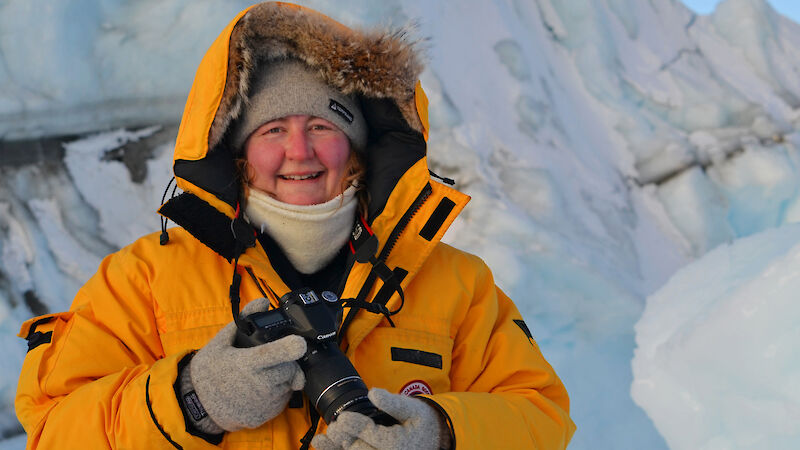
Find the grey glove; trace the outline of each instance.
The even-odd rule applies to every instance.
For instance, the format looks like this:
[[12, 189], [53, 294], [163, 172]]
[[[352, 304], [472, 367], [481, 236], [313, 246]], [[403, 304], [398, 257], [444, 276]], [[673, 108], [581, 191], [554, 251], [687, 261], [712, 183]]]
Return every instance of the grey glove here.
[[388, 427], [377, 425], [368, 417], [354, 412], [342, 412], [338, 417], [327, 429], [326, 434], [315, 435], [311, 443], [317, 450], [407, 450], [448, 448], [450, 443], [450, 435], [442, 416], [435, 408], [421, 399], [400, 395], [392, 394], [380, 388], [374, 388], [369, 391], [368, 396], [375, 406], [398, 420], [400, 424]]
[[[307, 347], [304, 339], [296, 335], [291, 335], [278, 340], [251, 348], [233, 348], [236, 331], [235, 323], [231, 322], [194, 355], [189, 365], [183, 369], [181, 375], [181, 404], [195, 427], [207, 433], [215, 434], [247, 428], [255, 428], [280, 414], [286, 406], [293, 391], [302, 390], [306, 379], [296, 361], [305, 354]], [[251, 301], [241, 312], [242, 317], [268, 308], [268, 303], [264, 298]]]

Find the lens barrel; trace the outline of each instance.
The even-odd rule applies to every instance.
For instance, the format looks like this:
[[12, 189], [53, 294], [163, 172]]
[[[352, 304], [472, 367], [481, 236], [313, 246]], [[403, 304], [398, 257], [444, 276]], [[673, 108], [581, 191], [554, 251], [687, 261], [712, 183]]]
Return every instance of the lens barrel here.
[[372, 418], [379, 424], [388, 425], [397, 424], [396, 420], [376, 408], [367, 397], [368, 389], [352, 364], [333, 341], [311, 344], [307, 355], [298, 361], [306, 376], [305, 393], [328, 425], [343, 411], [358, 412]]

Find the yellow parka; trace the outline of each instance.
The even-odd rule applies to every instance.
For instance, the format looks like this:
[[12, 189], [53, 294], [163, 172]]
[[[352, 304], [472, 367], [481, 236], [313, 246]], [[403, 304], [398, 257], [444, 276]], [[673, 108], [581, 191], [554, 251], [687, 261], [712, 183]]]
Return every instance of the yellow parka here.
[[[355, 32], [314, 11], [279, 3], [263, 3], [241, 12], [220, 35], [202, 60], [187, 102], [175, 148], [174, 167], [177, 183], [185, 192], [162, 207], [161, 212], [182, 226], [170, 229], [164, 246], [158, 234], [148, 235], [104, 259], [95, 275], [79, 290], [69, 311], [34, 318], [24, 324], [19, 335], [28, 339], [29, 350], [20, 376], [15, 411], [28, 434], [28, 448], [132, 449], [217, 448], [212, 439], [190, 432], [176, 397], [178, 366], [232, 320], [229, 286], [235, 269], [241, 278], [241, 305], [262, 296], [265, 285], [279, 297], [289, 291], [258, 241], [240, 255], [232, 225], [239, 208], [234, 163], [225, 146], [224, 132], [237, 116], [247, 94], [247, 80], [257, 60], [288, 55], [302, 59], [343, 92], [393, 99], [411, 129], [427, 135], [427, 102], [417, 80], [421, 68], [412, 44], [403, 35]], [[341, 346], [369, 387], [381, 387], [396, 393], [425, 394], [447, 416], [456, 448], [565, 448], [574, 430], [565, 388], [541, 353], [513, 303], [494, 283], [491, 272], [479, 258], [438, 242], [469, 197], [430, 178], [425, 154], [392, 156], [391, 169], [380, 173], [381, 185], [372, 187], [368, 223], [380, 243], [372, 263], [349, 260], [342, 297], [385, 303], [395, 326], [380, 314], [345, 309], [347, 326]], [[298, 449], [300, 439], [311, 426], [307, 399], [256, 429], [226, 433], [219, 446], [228, 449]], [[375, 262], [394, 276], [377, 275]], [[367, 156], [368, 165], [383, 158], [380, 154]], [[397, 281], [405, 296], [403, 303], [396, 288]], [[272, 305], [278, 301], [267, 289]]]

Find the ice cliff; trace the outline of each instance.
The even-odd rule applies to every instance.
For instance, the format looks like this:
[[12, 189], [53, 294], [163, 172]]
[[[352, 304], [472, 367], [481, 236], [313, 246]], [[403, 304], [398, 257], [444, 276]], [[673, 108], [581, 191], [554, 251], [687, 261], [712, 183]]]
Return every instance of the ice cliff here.
[[[677, 0], [539, 0], [533, 1], [353, 0], [329, 2], [301, 2], [349, 25], [397, 25], [417, 20], [420, 35], [429, 37], [429, 65], [421, 80], [431, 102], [430, 160], [436, 173], [451, 178], [474, 199], [446, 237], [446, 241], [482, 256], [493, 269], [499, 285], [517, 302], [544, 352], [568, 386], [578, 431], [570, 448], [666, 448], [665, 431], [663, 409], [647, 404], [647, 414], [630, 397], [635, 326], [648, 299], [676, 270], [721, 244], [798, 220], [798, 147], [800, 143], [800, 26], [777, 14], [764, 0], [726, 0], [709, 16], [696, 16]], [[15, 335], [21, 321], [36, 313], [67, 309], [76, 289], [92, 274], [102, 256], [159, 227], [156, 209], [170, 175], [172, 141], [195, 68], [207, 47], [230, 18], [251, 2], [201, 0], [79, 1], [11, 0], [0, 3], [0, 217], [0, 347], [6, 354], [0, 376], [0, 432], [9, 448], [22, 448], [12, 405], [18, 372], [26, 347]]]

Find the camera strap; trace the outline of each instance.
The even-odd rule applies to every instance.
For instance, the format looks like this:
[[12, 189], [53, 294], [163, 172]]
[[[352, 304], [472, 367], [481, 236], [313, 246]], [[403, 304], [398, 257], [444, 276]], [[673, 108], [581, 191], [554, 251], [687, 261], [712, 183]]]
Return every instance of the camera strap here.
[[376, 259], [375, 256], [378, 246], [378, 240], [371, 228], [363, 216], [358, 215], [358, 220], [354, 221], [353, 229], [351, 233], [351, 238], [349, 242], [349, 247], [351, 252], [355, 257], [356, 261], [360, 263], [366, 263]]
[[[354, 225], [349, 247], [357, 262], [362, 263], [370, 263], [372, 267], [366, 280], [355, 299], [343, 299], [342, 305], [351, 308], [344, 320], [338, 334], [340, 342], [350, 324], [360, 308], [374, 314], [382, 314], [392, 327], [396, 327], [390, 316], [398, 313], [404, 305], [405, 297], [400, 283], [407, 273], [405, 270], [398, 268], [394, 271], [389, 268], [382, 259], [375, 256], [379, 243], [377, 237], [371, 229], [363, 216], [359, 216]], [[369, 302], [365, 299], [378, 277], [385, 283], [380, 292], [384, 293], [385, 300]], [[383, 291], [387, 287], [400, 295], [401, 305], [393, 312], [384, 305], [392, 293]]]
[[311, 424], [305, 435], [301, 438], [300, 442], [303, 443], [299, 450], [309, 450], [311, 442], [313, 438], [316, 433], [319, 423], [321, 417], [317, 411], [313, 406], [309, 404], [309, 416]]
[[232, 281], [229, 290], [229, 296], [231, 304], [231, 309], [233, 318], [238, 328], [244, 330], [244, 323], [239, 316], [241, 276], [237, 271], [239, 257], [249, 248], [255, 246], [256, 238], [256, 232], [245, 220], [240, 217], [241, 209], [238, 202], [234, 218], [231, 222], [230, 228], [235, 242], [234, 250], [233, 271]]
[[380, 258], [375, 255], [379, 244], [377, 237], [371, 229], [363, 216], [358, 216], [359, 220], [355, 222], [349, 246], [357, 262], [362, 263], [370, 263], [372, 266], [367, 284], [369, 289], [374, 281], [373, 273], [379, 277], [384, 283], [398, 293], [404, 302], [404, 294], [399, 282], [395, 277], [395, 272], [390, 269], [385, 263], [383, 256]]

